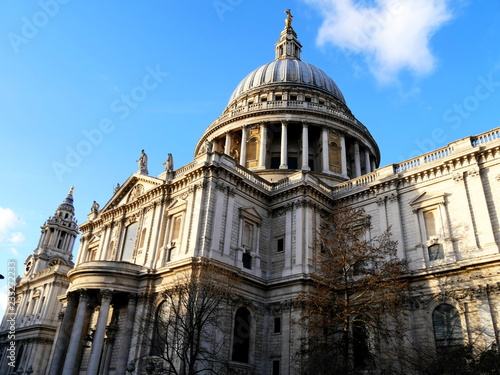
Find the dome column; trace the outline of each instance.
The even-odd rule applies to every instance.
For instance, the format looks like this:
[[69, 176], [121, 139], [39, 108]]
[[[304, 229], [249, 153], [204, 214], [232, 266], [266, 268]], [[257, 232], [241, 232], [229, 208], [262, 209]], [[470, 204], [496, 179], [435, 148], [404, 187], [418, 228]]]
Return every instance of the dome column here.
[[359, 144], [356, 140], [354, 144], [354, 149], [355, 169], [355, 177], [357, 177], [361, 176], [361, 162], [360, 153]]
[[288, 169], [287, 162], [287, 139], [288, 141], [287, 132], [287, 123], [284, 119], [281, 122], [282, 127], [281, 142], [281, 147], [280, 164], [279, 169]]
[[249, 126], [245, 125], [242, 128], [242, 138], [240, 150], [240, 158], [239, 163], [245, 167], [246, 167], [247, 141], [248, 127]]
[[266, 122], [265, 124], [264, 122], [260, 124], [261, 135], [259, 163], [259, 169], [265, 169], [266, 167], [266, 159], [267, 139], [267, 129]]
[[346, 146], [345, 137], [342, 133], [340, 136], [341, 148], [341, 172], [343, 176], [348, 177], [347, 172], [347, 157]]
[[322, 169], [322, 173], [330, 173], [329, 164], [329, 157], [328, 136], [328, 129], [325, 125], [322, 128], [321, 138], [322, 142], [322, 163], [323, 167]]
[[303, 121], [302, 138], [302, 170], [306, 170], [309, 171], [310, 169], [308, 162], [309, 151], [308, 150], [309, 141], [308, 136], [308, 125], [306, 121]]
[[373, 171], [371, 170], [370, 155], [368, 149], [365, 149], [365, 171], [366, 173], [370, 173]]
[[230, 155], [231, 141], [231, 134], [228, 130], [228, 132], [226, 132], [225, 145], [224, 152], [226, 155]]

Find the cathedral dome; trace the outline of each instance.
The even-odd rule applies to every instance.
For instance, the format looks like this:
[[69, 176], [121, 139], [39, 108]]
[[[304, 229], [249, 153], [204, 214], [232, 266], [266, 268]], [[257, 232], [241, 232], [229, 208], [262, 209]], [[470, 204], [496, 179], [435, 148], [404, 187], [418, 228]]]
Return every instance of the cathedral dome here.
[[306, 89], [310, 88], [319, 90], [331, 95], [336, 99], [345, 104], [345, 100], [340, 90], [334, 81], [325, 72], [313, 65], [303, 61], [295, 59], [278, 59], [254, 70], [243, 79], [236, 88], [230, 98], [229, 104], [240, 97], [255, 89], [263, 89], [278, 84], [291, 84], [301, 86]]
[[292, 15], [288, 9], [285, 25], [275, 46], [275, 60], [253, 70], [237, 85], [221, 115], [206, 129], [195, 148], [195, 156], [205, 152], [225, 153], [237, 163], [269, 181], [278, 181], [299, 171], [308, 171], [324, 182], [331, 185], [372, 172], [378, 167], [380, 160], [380, 151], [370, 132], [352, 113], [348, 107], [342, 93], [332, 78], [316, 66], [301, 60], [302, 47], [292, 26]]

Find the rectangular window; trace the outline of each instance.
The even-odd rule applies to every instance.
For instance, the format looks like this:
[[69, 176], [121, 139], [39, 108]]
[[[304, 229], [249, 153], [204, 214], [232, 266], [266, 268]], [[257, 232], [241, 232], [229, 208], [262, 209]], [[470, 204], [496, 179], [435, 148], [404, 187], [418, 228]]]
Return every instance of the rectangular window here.
[[282, 238], [277, 240], [277, 252], [283, 252], [284, 250], [284, 238]]
[[438, 260], [440, 259], [444, 259], [444, 253], [443, 248], [441, 244], [434, 244], [430, 246], [429, 245], [428, 250], [429, 260], [432, 261]]
[[280, 375], [280, 361], [278, 360], [273, 360], [273, 364], [272, 375]]
[[281, 318], [279, 317], [275, 317], [274, 320], [274, 328], [273, 332], [276, 333], [280, 333], [281, 331]]
[[247, 269], [251, 269], [252, 267], [252, 257], [249, 253], [245, 252], [246, 253], [243, 253], [242, 259], [243, 267]]

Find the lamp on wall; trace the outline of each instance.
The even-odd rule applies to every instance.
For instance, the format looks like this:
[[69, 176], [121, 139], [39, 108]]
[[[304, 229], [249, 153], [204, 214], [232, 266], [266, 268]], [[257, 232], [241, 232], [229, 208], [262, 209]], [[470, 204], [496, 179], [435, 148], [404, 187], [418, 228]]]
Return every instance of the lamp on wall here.
[[93, 330], [91, 329], [88, 334], [84, 337], [83, 342], [83, 347], [86, 348], [91, 348], [93, 340], [93, 337], [95, 330]]

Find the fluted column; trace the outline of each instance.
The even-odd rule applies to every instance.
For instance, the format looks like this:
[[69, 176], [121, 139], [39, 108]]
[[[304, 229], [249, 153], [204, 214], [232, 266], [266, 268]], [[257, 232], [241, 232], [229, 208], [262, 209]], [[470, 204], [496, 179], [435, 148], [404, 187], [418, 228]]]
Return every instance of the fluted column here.
[[357, 177], [361, 176], [361, 163], [360, 156], [359, 143], [356, 141], [354, 144], [354, 150], [355, 168], [355, 177]]
[[240, 150], [240, 158], [239, 163], [244, 166], [246, 167], [246, 163], [247, 145], [247, 140], [248, 128], [247, 126], [243, 126], [242, 131], [242, 138]]
[[76, 363], [78, 352], [82, 343], [82, 337], [83, 329], [85, 321], [88, 299], [88, 290], [80, 290], [80, 297], [74, 323], [64, 365], [62, 375], [72, 375], [74, 369], [76, 365]]
[[329, 164], [329, 157], [328, 136], [328, 129], [325, 125], [322, 129], [321, 137], [322, 143], [322, 172], [325, 173], [330, 173]]
[[281, 122], [282, 126], [281, 143], [280, 165], [279, 168], [282, 169], [288, 169], [287, 162], [287, 158], [288, 154], [287, 149], [287, 138], [288, 140], [287, 133], [287, 122], [283, 120]]
[[345, 137], [344, 135], [340, 135], [341, 149], [341, 169], [342, 175], [347, 176], [347, 157], [346, 146]]
[[267, 128], [266, 123], [261, 123], [260, 127], [261, 131], [260, 147], [259, 168], [264, 169], [266, 168], [266, 160], [267, 140]]
[[100, 358], [102, 351], [104, 341], [104, 337], [112, 298], [112, 291], [108, 289], [102, 289], [101, 292], [101, 304], [97, 323], [92, 345], [92, 349], [87, 370], [87, 375], [95, 375], [98, 373]]
[[308, 150], [309, 141], [308, 136], [308, 125], [306, 121], [303, 121], [302, 138], [302, 170], [310, 170], [310, 168], [308, 162], [309, 151]]
[[365, 172], [370, 174], [371, 170], [370, 155], [368, 150], [365, 150], [364, 154], [365, 158]]
[[73, 292], [68, 294], [68, 299], [65, 312], [58, 333], [57, 340], [55, 344], [54, 351], [50, 368], [49, 374], [60, 374], [64, 361], [64, 355], [68, 346], [69, 339], [70, 339], [72, 323], [73, 323], [73, 315], [75, 311], [77, 304], [77, 293]]
[[226, 133], [225, 145], [224, 152], [226, 155], [230, 155], [231, 143], [231, 133], [229, 132]]
[[128, 356], [130, 348], [133, 327], [136, 310], [138, 296], [134, 294], [130, 294], [128, 300], [127, 313], [125, 322], [123, 328], [121, 346], [120, 345], [118, 356], [115, 374], [118, 375], [124, 375], [127, 364]]

